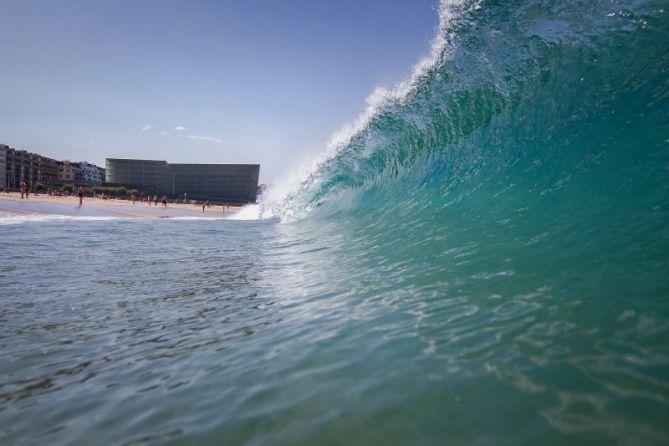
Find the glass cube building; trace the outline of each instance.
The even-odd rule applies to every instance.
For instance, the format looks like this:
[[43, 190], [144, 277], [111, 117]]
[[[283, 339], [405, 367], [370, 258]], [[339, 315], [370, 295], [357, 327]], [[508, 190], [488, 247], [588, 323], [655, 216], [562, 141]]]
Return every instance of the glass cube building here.
[[106, 183], [136, 188], [145, 193], [152, 193], [174, 197], [182, 197], [187, 194], [188, 199], [218, 201], [233, 204], [255, 203], [257, 197], [259, 170], [260, 166], [256, 164], [170, 164], [165, 161], [149, 160], [117, 159], [107, 158], [105, 163], [106, 167]]

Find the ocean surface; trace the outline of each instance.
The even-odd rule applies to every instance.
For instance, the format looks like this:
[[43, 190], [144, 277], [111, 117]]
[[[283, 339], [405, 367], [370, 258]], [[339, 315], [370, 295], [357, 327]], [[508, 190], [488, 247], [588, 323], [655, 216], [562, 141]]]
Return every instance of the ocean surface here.
[[362, 117], [334, 139], [306, 173], [270, 191], [248, 221], [87, 219], [31, 216], [0, 218], [0, 444], [205, 444], [260, 445], [441, 444], [458, 445], [669, 444], [669, 4], [665, 1], [558, 1], [444, 2], [438, 9], [441, 23], [429, 56], [417, 64], [411, 78], [393, 89], [375, 91]]

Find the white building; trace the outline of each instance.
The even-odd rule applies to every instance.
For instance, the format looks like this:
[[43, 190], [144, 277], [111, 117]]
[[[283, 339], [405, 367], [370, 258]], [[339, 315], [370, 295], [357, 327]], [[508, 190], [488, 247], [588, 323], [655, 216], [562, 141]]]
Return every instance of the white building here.
[[81, 171], [81, 178], [84, 183], [88, 184], [93, 186], [102, 184], [103, 178], [102, 180], [100, 169], [96, 165], [83, 161], [79, 163]]

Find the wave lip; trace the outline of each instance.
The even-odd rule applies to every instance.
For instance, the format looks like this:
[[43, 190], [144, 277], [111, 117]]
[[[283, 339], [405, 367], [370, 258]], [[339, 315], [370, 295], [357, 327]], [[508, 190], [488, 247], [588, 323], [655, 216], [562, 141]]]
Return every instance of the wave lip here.
[[372, 119], [380, 113], [384, 108], [403, 101], [413, 91], [419, 86], [425, 76], [448, 55], [453, 53], [449, 48], [450, 30], [465, 13], [480, 8], [481, 0], [472, 1], [462, 0], [443, 0], [439, 7], [439, 21], [438, 30], [430, 46], [429, 55], [422, 58], [414, 65], [411, 76], [406, 80], [400, 82], [391, 89], [379, 86], [366, 99], [366, 107], [354, 122], [343, 127], [331, 137], [325, 148], [313, 158], [306, 161], [296, 170], [268, 190], [262, 200], [260, 212], [260, 218], [278, 217], [289, 220], [303, 216], [313, 210], [315, 203], [305, 204], [305, 195], [316, 189], [327, 180], [327, 164], [338, 157], [351, 143], [354, 138], [370, 126]]

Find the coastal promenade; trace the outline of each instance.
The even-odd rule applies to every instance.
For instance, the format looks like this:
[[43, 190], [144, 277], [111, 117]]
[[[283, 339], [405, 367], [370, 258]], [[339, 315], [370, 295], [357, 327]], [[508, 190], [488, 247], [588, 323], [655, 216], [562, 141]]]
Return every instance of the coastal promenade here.
[[168, 218], [226, 218], [232, 215], [240, 209], [239, 207], [229, 207], [225, 208], [219, 205], [213, 205], [202, 211], [202, 204], [196, 204], [168, 203], [167, 208], [162, 208], [161, 204], [156, 205], [138, 201], [133, 205], [130, 200], [116, 199], [104, 199], [88, 197], [84, 197], [83, 205], [79, 207], [79, 198], [74, 196], [68, 197], [60, 197], [43, 194], [37, 195], [33, 194], [27, 199], [21, 199], [19, 192], [12, 192], [8, 193], [0, 192], [0, 217], [6, 217], [32, 215], [60, 215], [74, 217], [108, 217], [141, 219]]

